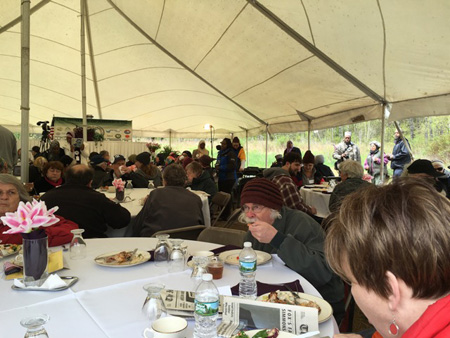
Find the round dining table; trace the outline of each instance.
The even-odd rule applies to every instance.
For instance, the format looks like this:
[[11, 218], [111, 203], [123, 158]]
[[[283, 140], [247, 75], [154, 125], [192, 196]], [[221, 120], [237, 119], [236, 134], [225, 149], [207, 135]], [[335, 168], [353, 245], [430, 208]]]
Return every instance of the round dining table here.
[[[129, 211], [132, 218], [136, 216], [142, 209], [144, 200], [149, 194], [154, 189], [140, 188], [134, 188], [127, 191], [126, 189], [125, 200], [119, 204]], [[202, 202], [202, 212], [204, 220], [204, 225], [208, 227], [211, 226], [211, 218], [208, 198], [208, 194], [202, 191], [191, 190], [187, 189], [198, 196], [199, 196]], [[124, 237], [131, 236], [132, 230], [129, 226], [124, 228], [118, 229], [108, 228], [106, 235], [109, 237]], [[105, 196], [111, 199], [115, 199], [115, 192], [105, 191], [98, 190], [106, 195]], [[160, 187], [161, 189], [164, 187]]]
[[309, 188], [307, 187], [303, 187], [300, 189], [300, 193], [305, 204], [313, 206], [318, 210], [316, 216], [323, 218], [325, 218], [330, 215], [329, 204], [331, 192], [326, 189], [320, 188], [320, 185], [318, 189], [313, 187]]
[[[51, 317], [45, 326], [50, 338], [61, 337], [69, 338], [90, 337], [100, 338], [105, 337], [117, 338], [132, 337], [142, 337], [142, 331], [151, 324], [142, 313], [141, 309], [146, 296], [143, 286], [148, 283], [163, 283], [167, 289], [194, 291], [199, 281], [191, 276], [191, 269], [187, 267], [182, 272], [168, 273], [169, 266], [157, 266], [151, 261], [138, 265], [126, 267], [101, 266], [95, 263], [94, 258], [102, 254], [136, 249], [148, 251], [154, 249], [157, 243], [157, 238], [126, 238], [87, 239], [87, 256], [83, 259], [71, 260], [68, 250], [63, 252], [66, 268], [56, 273], [60, 276], [75, 276], [79, 278], [77, 283], [63, 291], [12, 290], [13, 281], [2, 278], [0, 282], [0, 337], [22, 337], [26, 331], [20, 324], [20, 319], [44, 313]], [[321, 297], [315, 288], [301, 276], [284, 265], [277, 255], [273, 255], [272, 260], [264, 265], [258, 266], [257, 280], [264, 283], [278, 284], [299, 280], [305, 293]], [[238, 283], [240, 278], [238, 267], [233, 265], [225, 265], [223, 279], [213, 281], [220, 290], [227, 290]], [[211, 250], [222, 246], [217, 244], [195, 241], [186, 241], [188, 254], [200, 250]], [[321, 336], [331, 336], [339, 332], [335, 321], [332, 317], [319, 325]], [[193, 337], [194, 320], [190, 320], [186, 337]], [[62, 250], [61, 246], [48, 249], [53, 251]], [[0, 261], [3, 264], [7, 257]]]

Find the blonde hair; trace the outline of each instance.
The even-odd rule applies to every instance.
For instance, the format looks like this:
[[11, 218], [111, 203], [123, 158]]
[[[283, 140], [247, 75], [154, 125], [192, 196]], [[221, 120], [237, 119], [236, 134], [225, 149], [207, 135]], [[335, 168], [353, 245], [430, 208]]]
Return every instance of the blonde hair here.
[[391, 292], [385, 275], [388, 270], [407, 284], [413, 290], [413, 297], [421, 299], [434, 299], [448, 294], [450, 290], [450, 201], [436, 192], [434, 188], [425, 182], [408, 179], [398, 179], [392, 184], [380, 187], [372, 186], [359, 190], [345, 198], [338, 213], [331, 221], [331, 225], [327, 233], [325, 244], [325, 251], [328, 262], [334, 271], [343, 278], [347, 280], [349, 271], [357, 283], [387, 299]]
[[44, 167], [48, 162], [46, 158], [42, 156], [39, 156], [34, 160], [33, 165], [38, 168], [40, 172], [42, 172]]

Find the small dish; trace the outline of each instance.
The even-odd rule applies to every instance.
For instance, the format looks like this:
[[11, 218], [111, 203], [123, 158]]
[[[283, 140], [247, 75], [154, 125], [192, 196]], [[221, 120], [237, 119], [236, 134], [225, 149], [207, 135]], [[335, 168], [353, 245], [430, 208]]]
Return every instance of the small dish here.
[[95, 263], [101, 266], [104, 266], [116, 268], [128, 267], [138, 265], [146, 262], [151, 259], [151, 255], [148, 251], [138, 250], [137, 250], [132, 260], [121, 263], [114, 262], [110, 263], [105, 263], [105, 258], [119, 254], [119, 253], [123, 251], [119, 251], [108, 253], [102, 254], [98, 256], [94, 259]]
[[78, 282], [79, 278], [74, 276], [60, 276], [60, 278], [68, 285], [53, 289], [44, 289], [32, 287], [25, 288], [21, 288], [14, 285], [10, 286], [13, 290], [22, 291], [42, 291], [53, 292], [62, 291], [67, 289], [71, 287], [76, 283]]

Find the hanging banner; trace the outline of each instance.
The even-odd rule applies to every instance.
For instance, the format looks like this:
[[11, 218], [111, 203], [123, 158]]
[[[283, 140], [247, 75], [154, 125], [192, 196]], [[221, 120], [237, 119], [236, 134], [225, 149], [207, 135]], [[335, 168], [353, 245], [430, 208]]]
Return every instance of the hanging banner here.
[[[122, 120], [88, 119], [87, 121], [88, 129], [87, 141], [132, 141], [132, 121]], [[67, 132], [73, 132], [75, 138], [83, 138], [82, 119], [59, 117], [54, 117], [52, 123], [54, 134], [54, 138], [59, 139], [66, 137]]]

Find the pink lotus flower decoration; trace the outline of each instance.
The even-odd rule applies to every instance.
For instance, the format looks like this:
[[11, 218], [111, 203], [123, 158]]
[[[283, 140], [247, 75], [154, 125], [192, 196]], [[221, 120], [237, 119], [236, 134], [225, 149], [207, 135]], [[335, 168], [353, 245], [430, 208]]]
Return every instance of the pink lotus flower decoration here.
[[9, 212], [5, 213], [5, 216], [0, 217], [2, 222], [10, 227], [11, 229], [4, 232], [6, 234], [28, 233], [40, 227], [48, 227], [60, 221], [53, 213], [58, 210], [58, 206], [48, 210], [43, 201], [39, 202], [34, 199], [31, 203], [29, 202], [25, 203], [21, 201], [16, 212]]
[[119, 190], [119, 192], [124, 190], [125, 182], [120, 178], [118, 179], [114, 179], [114, 181], [112, 183], [114, 187], [115, 187], [118, 192]]

